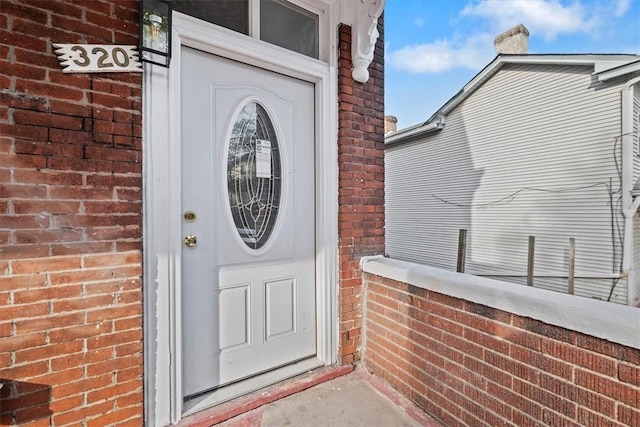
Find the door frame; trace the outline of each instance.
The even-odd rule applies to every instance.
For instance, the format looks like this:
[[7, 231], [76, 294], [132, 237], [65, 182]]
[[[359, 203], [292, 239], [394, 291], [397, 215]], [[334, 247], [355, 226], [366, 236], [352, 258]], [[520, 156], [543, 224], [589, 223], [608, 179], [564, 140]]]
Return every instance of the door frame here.
[[321, 46], [321, 61], [301, 55], [179, 13], [173, 15], [172, 59], [169, 69], [145, 63], [143, 91], [143, 171], [144, 325], [144, 387], [145, 417], [147, 425], [166, 425], [179, 421], [183, 413], [181, 362], [181, 260], [182, 246], [180, 189], [181, 171], [180, 160], [181, 146], [180, 75], [182, 46], [188, 46], [213, 54], [310, 82], [315, 85], [315, 142], [316, 284], [317, 356], [326, 366], [337, 362], [337, 216], [338, 212], [337, 101], [336, 34], [338, 9], [335, 2], [321, 2], [315, 7], [321, 7], [319, 40], [329, 41]]

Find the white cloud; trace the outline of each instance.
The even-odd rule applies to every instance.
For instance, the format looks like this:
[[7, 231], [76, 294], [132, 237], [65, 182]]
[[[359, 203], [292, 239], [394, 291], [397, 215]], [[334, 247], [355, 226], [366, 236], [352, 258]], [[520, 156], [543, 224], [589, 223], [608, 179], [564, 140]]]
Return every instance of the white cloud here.
[[616, 5], [614, 11], [614, 16], [616, 17], [620, 17], [624, 15], [628, 11], [631, 4], [631, 0], [617, 0]]
[[504, 31], [522, 22], [533, 34], [540, 35], [549, 40], [554, 39], [558, 34], [568, 33], [592, 32], [597, 25], [597, 17], [579, 2], [564, 5], [557, 0], [513, 0], [509, 1], [491, 0], [486, 0], [467, 6], [460, 15], [482, 18], [488, 20], [498, 32]]
[[430, 43], [409, 45], [389, 53], [389, 60], [392, 67], [412, 73], [433, 73], [446, 71], [457, 67], [473, 69], [481, 69], [494, 55], [493, 36], [486, 34], [477, 34], [461, 42], [442, 40]]
[[[479, 70], [495, 56], [493, 41], [495, 36], [521, 23], [527, 27], [533, 37], [541, 37], [548, 41], [565, 34], [585, 34], [594, 39], [610, 38], [615, 32], [616, 19], [627, 13], [631, 6], [631, 0], [602, 0], [598, 1], [584, 0], [470, 0], [470, 2], [459, 14], [458, 26], [468, 33], [453, 38], [418, 44], [411, 44], [392, 51], [387, 48], [389, 64], [394, 68], [411, 73], [434, 73], [443, 72], [456, 68], [464, 68]], [[417, 16], [413, 23], [419, 27], [424, 24], [429, 25]]]

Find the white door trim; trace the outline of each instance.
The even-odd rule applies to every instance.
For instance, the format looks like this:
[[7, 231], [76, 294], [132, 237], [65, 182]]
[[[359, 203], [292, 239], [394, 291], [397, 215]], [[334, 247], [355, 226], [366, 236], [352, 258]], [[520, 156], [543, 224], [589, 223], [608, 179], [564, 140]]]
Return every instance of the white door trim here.
[[143, 95], [144, 213], [143, 219], [144, 273], [145, 415], [147, 425], [166, 425], [177, 422], [182, 416], [180, 293], [180, 263], [182, 247], [180, 199], [180, 147], [180, 52], [183, 45], [311, 82], [315, 84], [316, 154], [316, 207], [317, 355], [326, 364], [334, 364], [337, 359], [337, 106], [336, 31], [323, 32], [322, 28], [336, 28], [334, 5], [327, 2], [320, 37], [330, 41], [321, 57], [329, 59], [328, 63], [312, 59], [179, 13], [173, 15], [172, 63], [169, 69], [145, 64]]

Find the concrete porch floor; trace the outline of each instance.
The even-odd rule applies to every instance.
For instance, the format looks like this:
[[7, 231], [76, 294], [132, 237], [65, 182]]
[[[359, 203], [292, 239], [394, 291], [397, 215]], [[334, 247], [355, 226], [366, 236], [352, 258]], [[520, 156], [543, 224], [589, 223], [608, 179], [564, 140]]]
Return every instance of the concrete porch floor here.
[[[303, 427], [381, 426], [388, 427], [411, 427], [416, 426], [443, 427], [409, 401], [379, 379], [360, 369], [353, 371], [351, 367], [327, 367], [292, 380], [282, 385], [276, 385], [222, 405], [209, 414], [201, 414], [184, 420], [180, 425], [199, 427], [215, 425], [222, 427]], [[228, 417], [235, 412], [240, 415]], [[226, 410], [227, 415], [221, 417]], [[222, 418], [226, 421], [218, 422]], [[289, 390], [283, 393], [283, 389]]]

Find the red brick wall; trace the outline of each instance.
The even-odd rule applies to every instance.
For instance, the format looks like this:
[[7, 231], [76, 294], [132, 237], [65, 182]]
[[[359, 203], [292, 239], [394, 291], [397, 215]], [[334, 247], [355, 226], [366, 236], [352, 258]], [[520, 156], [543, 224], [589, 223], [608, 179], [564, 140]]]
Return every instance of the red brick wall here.
[[374, 60], [369, 68], [370, 78], [367, 83], [361, 84], [353, 80], [351, 74], [351, 27], [343, 25], [339, 29], [339, 69], [338, 84], [339, 118], [338, 145], [339, 167], [339, 213], [338, 217], [339, 239], [339, 314], [340, 329], [339, 354], [342, 363], [352, 363], [359, 360], [362, 312], [361, 307], [362, 284], [359, 263], [361, 256], [384, 253], [384, 136], [383, 23], [380, 17], [378, 29], [381, 35], [376, 44]]
[[0, 394], [1, 424], [24, 423], [35, 420], [36, 425], [75, 425], [86, 419], [87, 425], [141, 425], [142, 410], [141, 193], [141, 74], [127, 73], [97, 74], [63, 74], [51, 43], [137, 44], [138, 15], [137, 1], [0, 0], [0, 378], [4, 385]]
[[368, 369], [383, 378], [429, 413], [443, 421], [445, 425], [502, 426], [512, 425], [523, 426], [545, 425], [566, 426], [640, 426], [640, 350], [627, 347], [534, 320], [373, 275], [365, 275], [367, 291], [364, 358]]

